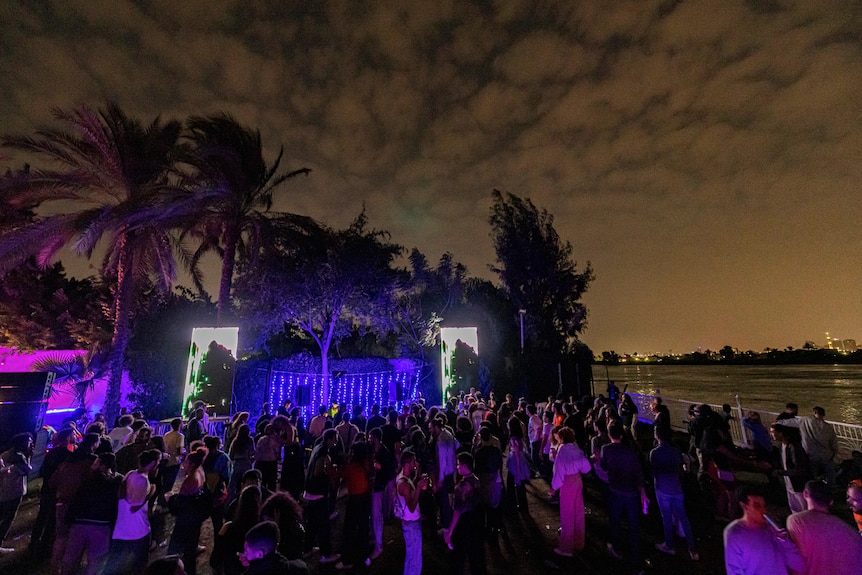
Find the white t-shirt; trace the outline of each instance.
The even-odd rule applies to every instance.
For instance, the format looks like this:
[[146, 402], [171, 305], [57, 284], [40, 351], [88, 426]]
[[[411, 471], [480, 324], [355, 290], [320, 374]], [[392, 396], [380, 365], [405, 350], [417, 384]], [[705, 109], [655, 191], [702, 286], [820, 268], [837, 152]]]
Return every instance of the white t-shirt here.
[[127, 439], [132, 433], [132, 428], [127, 426], [125, 427], [116, 427], [107, 435], [111, 441], [113, 453], [116, 453], [125, 443]]
[[177, 431], [171, 430], [164, 435], [164, 439], [169, 459], [167, 463], [168, 466], [175, 466], [180, 464], [180, 457], [184, 443], [184, 435]]
[[120, 498], [118, 506], [118, 515], [112, 538], [119, 540], [138, 540], [150, 534], [150, 526], [146, 501], [146, 495], [141, 495], [149, 492], [150, 484], [147, 476], [131, 470], [126, 476], [124, 480], [126, 484], [126, 497]]

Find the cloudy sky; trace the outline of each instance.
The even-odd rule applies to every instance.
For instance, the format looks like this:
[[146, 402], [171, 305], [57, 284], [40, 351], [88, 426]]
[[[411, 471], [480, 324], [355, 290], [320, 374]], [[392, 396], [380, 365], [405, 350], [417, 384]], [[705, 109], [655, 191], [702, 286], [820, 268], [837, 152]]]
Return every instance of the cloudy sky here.
[[710, 2], [639, 1], [481, 2], [294, 2], [156, 1], [135, 3], [114, 1], [3, 2], [0, 17], [0, 131], [24, 133], [51, 122], [51, 108], [116, 100], [127, 113], [146, 120], [227, 111], [261, 131], [271, 159], [283, 144], [286, 168], [311, 167], [313, 174], [288, 185], [276, 208], [312, 215], [334, 226], [344, 226], [366, 205], [372, 225], [391, 231], [394, 241], [423, 250], [432, 260], [449, 250], [475, 275], [488, 276], [493, 254], [487, 222], [493, 187], [527, 197], [553, 214], [560, 235], [572, 243], [579, 263], [591, 262], [597, 277], [586, 297], [590, 324], [582, 339], [595, 350], [679, 352], [732, 345], [747, 350], [825, 342], [825, 333], [862, 340], [862, 225], [862, 99], [862, 4], [858, 1], [725, 0]]

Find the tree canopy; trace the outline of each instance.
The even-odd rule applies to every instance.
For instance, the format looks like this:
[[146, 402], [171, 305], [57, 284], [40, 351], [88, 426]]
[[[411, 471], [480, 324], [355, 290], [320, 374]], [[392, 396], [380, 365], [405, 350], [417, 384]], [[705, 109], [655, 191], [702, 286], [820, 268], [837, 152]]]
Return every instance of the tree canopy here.
[[589, 262], [581, 271], [573, 257], [573, 249], [570, 243], [561, 239], [553, 227], [554, 217], [544, 209], [537, 208], [529, 198], [524, 199], [512, 194], [494, 190], [490, 217], [491, 233], [497, 259], [491, 270], [497, 273], [514, 307], [514, 313], [523, 310], [527, 345], [559, 354], [570, 349], [586, 325], [587, 311], [581, 299], [595, 276]]
[[395, 259], [404, 250], [401, 246], [390, 242], [388, 233], [367, 229], [367, 218], [363, 211], [345, 230], [327, 229], [300, 244], [292, 242], [268, 253], [257, 266], [244, 268], [237, 283], [237, 295], [241, 314], [251, 320], [259, 334], [258, 343], [262, 345], [266, 338], [292, 326], [297, 327], [314, 340], [321, 352], [324, 402], [328, 401], [328, 357], [333, 343], [350, 334], [352, 330], [385, 332], [389, 326], [389, 310], [395, 286], [402, 274], [392, 266]]
[[46, 266], [63, 246], [71, 246], [75, 252], [90, 257], [100, 242], [107, 250], [101, 267], [104, 277], [116, 278], [112, 304], [113, 332], [111, 343], [110, 376], [105, 407], [106, 415], [110, 420], [118, 412], [126, 346], [132, 333], [131, 324], [136, 299], [151, 288], [169, 289], [176, 277], [175, 253], [187, 257], [171, 232], [177, 227], [180, 214], [175, 208], [188, 198], [173, 182], [181, 126], [180, 122], [155, 120], [147, 125], [125, 114], [116, 103], [109, 102], [103, 110], [97, 110], [84, 106], [71, 111], [55, 110], [55, 116], [67, 129], [44, 128], [32, 136], [6, 136], [2, 145], [35, 155], [49, 167], [14, 173], [0, 181], [0, 199], [12, 206], [35, 207], [47, 202], [55, 202], [63, 208], [59, 213], [38, 217], [32, 222], [13, 227], [0, 237], [0, 275], [34, 255], [39, 265]]
[[271, 241], [276, 228], [283, 234], [292, 226], [298, 233], [316, 226], [311, 218], [289, 213], [270, 212], [274, 193], [289, 179], [299, 174], [308, 174], [311, 170], [304, 168], [285, 173], [279, 173], [283, 148], [270, 166], [264, 159], [260, 132], [239, 124], [230, 114], [221, 114], [208, 117], [191, 117], [186, 124], [188, 138], [192, 145], [185, 159], [194, 169], [189, 179], [189, 185], [195, 192], [196, 203], [187, 232], [201, 241], [193, 257], [195, 263], [208, 251], [215, 251], [221, 259], [221, 272], [217, 308], [217, 324], [221, 323], [231, 304], [231, 292], [237, 256], [253, 260], [264, 242]]

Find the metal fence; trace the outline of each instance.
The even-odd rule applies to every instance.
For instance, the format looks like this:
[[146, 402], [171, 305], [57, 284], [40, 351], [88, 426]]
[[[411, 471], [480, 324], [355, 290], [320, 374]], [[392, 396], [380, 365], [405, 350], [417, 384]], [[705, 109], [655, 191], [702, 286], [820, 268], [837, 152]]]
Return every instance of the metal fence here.
[[[737, 395], [737, 404], [733, 409], [733, 418], [730, 422], [731, 434], [735, 444], [745, 447], [750, 447], [753, 443], [740, 422], [749, 411], [755, 411], [760, 415], [763, 425], [769, 428], [779, 414], [775, 412], [745, 408]], [[862, 450], [862, 426], [832, 421], [828, 421], [833, 427], [838, 438], [839, 459], [849, 459], [853, 450]], [[669, 408], [671, 425], [674, 430], [687, 432], [688, 415], [690, 407], [696, 405], [703, 405], [703, 402], [697, 402], [670, 398], [662, 396], [662, 403]], [[649, 407], [655, 395], [650, 395], [629, 393], [631, 397], [638, 407], [640, 420], [651, 424], [654, 419]], [[722, 405], [708, 404], [715, 410], [721, 412]]]

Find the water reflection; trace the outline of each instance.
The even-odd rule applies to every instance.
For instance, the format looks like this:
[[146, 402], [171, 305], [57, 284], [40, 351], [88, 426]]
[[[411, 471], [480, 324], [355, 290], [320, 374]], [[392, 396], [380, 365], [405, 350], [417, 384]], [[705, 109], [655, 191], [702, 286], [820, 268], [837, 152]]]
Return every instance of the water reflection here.
[[629, 391], [652, 395], [657, 388], [666, 397], [718, 404], [727, 403], [736, 406], [735, 394], [739, 394], [743, 407], [778, 412], [783, 410], [786, 403], [792, 401], [799, 405], [801, 415], [810, 415], [813, 406], [821, 406], [827, 411], [827, 419], [862, 425], [862, 366], [839, 365], [831, 366], [709, 366], [624, 365], [608, 367], [607, 375], [622, 390], [627, 384]]

